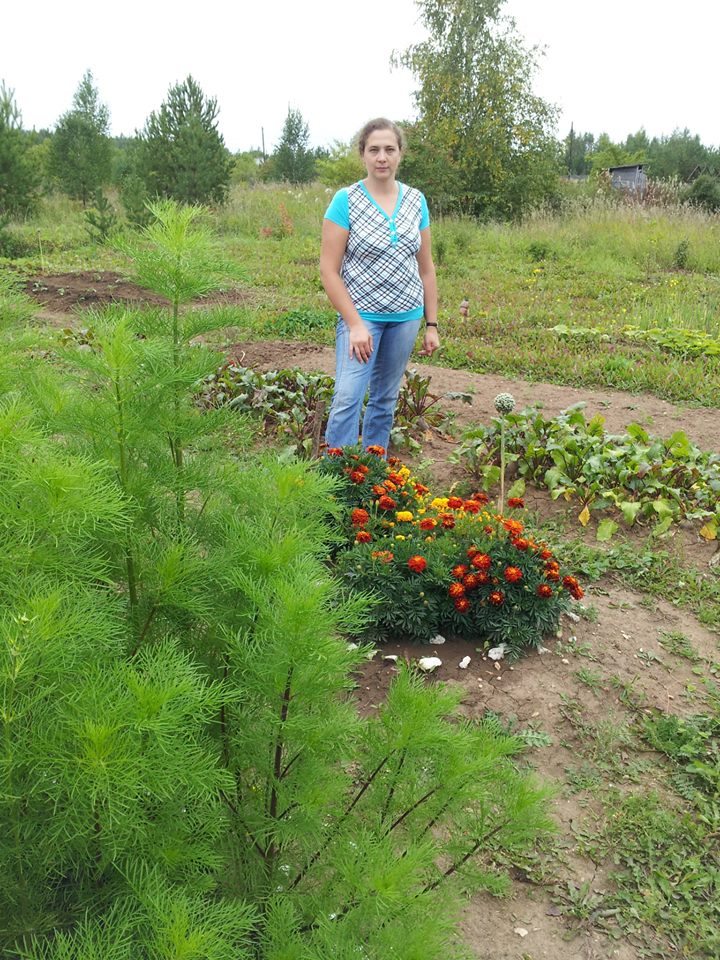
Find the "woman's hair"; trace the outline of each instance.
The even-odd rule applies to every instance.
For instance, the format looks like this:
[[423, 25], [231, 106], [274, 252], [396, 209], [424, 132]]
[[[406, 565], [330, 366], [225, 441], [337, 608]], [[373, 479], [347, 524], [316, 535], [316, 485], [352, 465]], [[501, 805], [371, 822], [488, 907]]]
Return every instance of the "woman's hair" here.
[[366, 123], [359, 132], [357, 136], [357, 143], [360, 156], [363, 156], [367, 141], [371, 133], [381, 130], [389, 130], [394, 134], [397, 140], [398, 146], [401, 152], [405, 149], [405, 137], [403, 131], [398, 125], [386, 118], [381, 117], [370, 120]]

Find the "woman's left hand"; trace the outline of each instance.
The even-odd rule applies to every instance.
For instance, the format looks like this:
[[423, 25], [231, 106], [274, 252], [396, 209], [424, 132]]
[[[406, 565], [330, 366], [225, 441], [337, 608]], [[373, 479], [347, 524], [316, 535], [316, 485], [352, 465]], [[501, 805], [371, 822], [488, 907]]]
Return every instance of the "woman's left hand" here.
[[425, 328], [422, 348], [419, 352], [419, 356], [431, 356], [440, 346], [439, 336], [437, 327], [431, 326]]

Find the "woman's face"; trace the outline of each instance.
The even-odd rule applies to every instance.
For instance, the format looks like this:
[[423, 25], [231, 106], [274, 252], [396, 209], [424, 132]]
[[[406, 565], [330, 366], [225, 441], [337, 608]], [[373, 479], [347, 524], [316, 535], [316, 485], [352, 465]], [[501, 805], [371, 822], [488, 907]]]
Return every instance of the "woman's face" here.
[[397, 139], [392, 130], [381, 129], [374, 131], [368, 136], [362, 158], [368, 174], [380, 180], [389, 180], [394, 179], [401, 157], [401, 153]]

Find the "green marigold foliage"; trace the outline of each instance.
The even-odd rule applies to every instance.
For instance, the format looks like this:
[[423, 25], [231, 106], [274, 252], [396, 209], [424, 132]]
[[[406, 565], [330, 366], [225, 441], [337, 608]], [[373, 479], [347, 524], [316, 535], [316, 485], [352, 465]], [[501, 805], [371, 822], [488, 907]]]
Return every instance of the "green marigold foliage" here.
[[[506, 643], [514, 657], [527, 647], [537, 647], [545, 635], [556, 632], [561, 612], [569, 606], [570, 597], [580, 598], [583, 590], [571, 574], [563, 573], [550, 551], [526, 532], [520, 519], [500, 516], [487, 507], [489, 497], [480, 491], [467, 500], [456, 496], [438, 498], [411, 477], [409, 470], [393, 459], [389, 465], [376, 454], [351, 448], [329, 450], [322, 470], [344, 480], [345, 524], [349, 545], [338, 557], [338, 566], [347, 583], [375, 594], [380, 600], [373, 614], [372, 635], [381, 639], [401, 636], [426, 641], [444, 630], [458, 636]], [[522, 499], [512, 498], [507, 502], [511, 508], [522, 508]]]

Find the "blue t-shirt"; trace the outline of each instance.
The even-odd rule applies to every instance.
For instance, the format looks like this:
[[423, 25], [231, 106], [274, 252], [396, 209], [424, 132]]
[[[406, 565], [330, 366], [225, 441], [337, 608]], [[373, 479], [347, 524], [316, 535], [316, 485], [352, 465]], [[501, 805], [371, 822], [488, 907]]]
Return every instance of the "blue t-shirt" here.
[[421, 192], [398, 182], [398, 199], [392, 215], [388, 215], [372, 198], [363, 182], [359, 182], [335, 194], [324, 216], [349, 232], [347, 245], [341, 268], [341, 275], [355, 307], [362, 318], [374, 321], [399, 321], [421, 319], [424, 311], [424, 293], [416, 257], [421, 245], [420, 231], [428, 227], [430, 222], [427, 202]]

